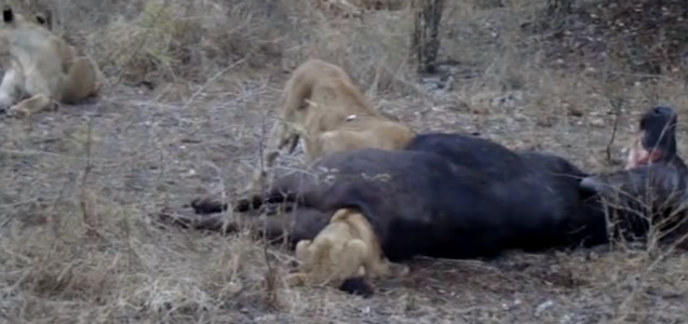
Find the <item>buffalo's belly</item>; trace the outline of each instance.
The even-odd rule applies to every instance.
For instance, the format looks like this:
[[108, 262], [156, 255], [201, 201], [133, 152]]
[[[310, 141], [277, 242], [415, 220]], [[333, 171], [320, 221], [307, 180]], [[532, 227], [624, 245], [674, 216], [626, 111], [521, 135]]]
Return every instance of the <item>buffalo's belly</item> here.
[[570, 244], [571, 238], [566, 225], [573, 215], [566, 209], [564, 204], [553, 197], [543, 197], [537, 188], [521, 188], [522, 192], [511, 199], [483, 191], [468, 190], [470, 186], [458, 183], [454, 189], [454, 195], [434, 197], [434, 203], [429, 204], [431, 210], [398, 213], [389, 218], [387, 236], [384, 240], [384, 249], [389, 258], [395, 260], [409, 258], [415, 255], [449, 258], [463, 258], [492, 257], [503, 251], [511, 249], [540, 250]]

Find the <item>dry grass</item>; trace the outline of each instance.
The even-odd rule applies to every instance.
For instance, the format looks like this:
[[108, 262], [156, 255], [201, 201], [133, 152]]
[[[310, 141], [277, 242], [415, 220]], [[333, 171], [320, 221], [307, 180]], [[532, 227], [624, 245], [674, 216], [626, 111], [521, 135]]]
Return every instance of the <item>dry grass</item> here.
[[[16, 5], [51, 7], [55, 13], [56, 29], [95, 57], [108, 76], [108, 88], [99, 100], [36, 116], [27, 121], [0, 119], [0, 306], [0, 320], [8, 322], [197, 322], [264, 323], [377, 322], [421, 323], [440, 322], [680, 322], [688, 318], [685, 302], [688, 291], [688, 257], [679, 251], [664, 255], [665, 247], [599, 249], [530, 254], [515, 252], [491, 261], [414, 260], [409, 277], [379, 282], [375, 298], [363, 299], [324, 288], [281, 288], [279, 277], [293, 262], [290, 252], [255, 241], [246, 233], [228, 236], [169, 228], [150, 217], [164, 208], [180, 209], [182, 204], [205, 192], [223, 192], [232, 198], [248, 179], [287, 72], [308, 57], [321, 57], [343, 66], [381, 109], [395, 115], [418, 131], [474, 131], [514, 148], [532, 147], [561, 154], [589, 171], [617, 169], [607, 162], [604, 154], [614, 119], [612, 101], [622, 99], [621, 126], [611, 152], [618, 160], [636, 125], [637, 115], [655, 103], [671, 103], [685, 117], [688, 98], [685, 80], [673, 74], [646, 75], [604, 57], [552, 57], [559, 47], [542, 35], [520, 27], [537, 18], [545, 1], [511, 1], [501, 7], [494, 2], [474, 1], [451, 2], [446, 10], [441, 58], [458, 61], [452, 91], [428, 91], [418, 83], [407, 60], [411, 24], [409, 11], [371, 12], [358, 19], [334, 19], [313, 7], [310, 1], [160, 0], [106, 1], [14, 1]], [[679, 122], [679, 147], [684, 153], [688, 127]], [[286, 161], [287, 166], [300, 163], [298, 156]]]

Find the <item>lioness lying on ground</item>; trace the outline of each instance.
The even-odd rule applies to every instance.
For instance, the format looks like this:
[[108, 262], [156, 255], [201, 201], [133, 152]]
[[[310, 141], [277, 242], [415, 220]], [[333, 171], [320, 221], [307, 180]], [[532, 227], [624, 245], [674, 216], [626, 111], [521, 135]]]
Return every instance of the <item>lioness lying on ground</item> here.
[[55, 108], [58, 102], [71, 104], [98, 93], [102, 83], [101, 73], [97, 66], [89, 57], [79, 54], [77, 50], [45, 27], [46, 20], [38, 15], [35, 20], [26, 19], [9, 8], [4, 8], [3, 13], [3, 23], [0, 32], [0, 40], [9, 48], [10, 66], [6, 71], [0, 85], [0, 110], [15, 115], [25, 116], [42, 111]]
[[[302, 240], [297, 244], [295, 254], [300, 263], [299, 272], [287, 276], [287, 283], [291, 285], [322, 285], [331, 284], [340, 288], [347, 279], [361, 279], [382, 277], [391, 274], [390, 264], [383, 255], [377, 238], [371, 225], [361, 213], [350, 209], [341, 209], [335, 212], [328, 225], [312, 240]], [[356, 292], [367, 295], [372, 292], [364, 280], [361, 285], [356, 285], [352, 292]]]
[[307, 155], [311, 161], [328, 153], [366, 148], [393, 149], [402, 149], [415, 135], [409, 128], [395, 121], [390, 120], [375, 110], [349, 77], [340, 67], [317, 59], [313, 59], [304, 63], [295, 70], [286, 85], [283, 94], [283, 105], [269, 137], [264, 158], [264, 168], [257, 168], [247, 191], [251, 193], [260, 192], [265, 176], [265, 170], [273, 166], [280, 150], [287, 146], [292, 153], [298, 143], [299, 137], [303, 139]]

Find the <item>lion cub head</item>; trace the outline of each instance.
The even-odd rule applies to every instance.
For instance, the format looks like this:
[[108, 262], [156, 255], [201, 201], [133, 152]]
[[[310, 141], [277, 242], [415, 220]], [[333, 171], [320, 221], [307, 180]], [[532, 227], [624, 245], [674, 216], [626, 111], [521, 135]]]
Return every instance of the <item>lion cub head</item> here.
[[37, 112], [56, 107], [58, 102], [71, 104], [97, 93], [101, 85], [102, 75], [96, 64], [88, 57], [80, 54], [76, 49], [51, 32], [49, 16], [37, 15], [29, 19], [14, 12], [10, 7], [2, 10], [2, 22], [0, 30], [0, 42], [8, 52], [10, 59], [10, 65], [6, 70], [0, 85], [0, 110], [23, 115]]
[[336, 211], [328, 225], [312, 240], [301, 240], [296, 247], [296, 256], [300, 263], [299, 272], [290, 275], [287, 279], [287, 283], [291, 285], [305, 284], [310, 285], [333, 285], [339, 287], [348, 279], [357, 277], [372, 278], [390, 275], [390, 263], [384, 258], [376, 235], [371, 225], [361, 213], [350, 209], [341, 209]]

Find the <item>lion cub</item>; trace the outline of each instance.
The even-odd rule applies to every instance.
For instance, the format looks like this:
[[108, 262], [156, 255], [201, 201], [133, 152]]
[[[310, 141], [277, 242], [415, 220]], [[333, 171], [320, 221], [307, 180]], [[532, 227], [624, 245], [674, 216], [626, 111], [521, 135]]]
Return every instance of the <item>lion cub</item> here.
[[300, 263], [299, 272], [287, 276], [286, 280], [289, 285], [323, 285], [332, 284], [338, 287], [347, 279], [358, 277], [373, 278], [386, 276], [392, 273], [391, 264], [382, 254], [381, 248], [376, 235], [371, 225], [361, 213], [350, 209], [340, 209], [332, 216], [330, 223], [312, 240], [301, 240], [296, 247], [296, 256]]
[[266, 169], [272, 167], [282, 148], [288, 147], [289, 153], [293, 152], [299, 140], [303, 140], [306, 153], [311, 161], [328, 153], [367, 148], [390, 149], [402, 149], [415, 135], [411, 129], [401, 123], [388, 119], [377, 111], [353, 82], [344, 70], [337, 66], [317, 59], [311, 59], [299, 66], [292, 74], [283, 91], [282, 106], [269, 138], [263, 160], [265, 164], [263, 168], [256, 168], [252, 181], [246, 191], [253, 194], [257, 193], [263, 183]]
[[0, 31], [0, 40], [9, 48], [10, 66], [5, 73], [0, 86], [0, 109], [14, 115], [26, 116], [38, 112], [55, 108], [58, 102], [71, 104], [98, 93], [102, 84], [102, 75], [98, 67], [89, 57], [80, 55], [74, 47], [69, 45], [61, 38], [55, 35], [44, 25], [46, 21], [42, 16], [37, 16], [35, 21], [26, 19], [22, 16], [13, 12], [11, 8], [5, 8], [2, 13], [3, 22]]

